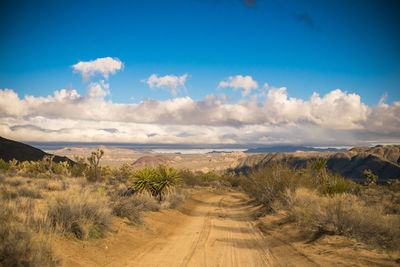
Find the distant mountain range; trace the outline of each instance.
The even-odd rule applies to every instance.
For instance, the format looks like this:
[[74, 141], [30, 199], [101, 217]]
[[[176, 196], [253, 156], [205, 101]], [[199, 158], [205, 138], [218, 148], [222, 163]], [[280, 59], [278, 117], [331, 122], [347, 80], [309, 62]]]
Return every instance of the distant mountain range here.
[[[52, 155], [45, 152], [39, 149], [23, 143], [15, 141], [0, 137], [0, 157], [7, 162], [10, 160], [15, 159], [21, 162], [24, 161], [35, 161], [42, 160], [44, 156], [48, 155]], [[55, 162], [67, 161], [73, 164], [73, 161], [66, 157], [55, 156], [53, 160]]]
[[369, 169], [379, 177], [378, 182], [385, 182], [389, 179], [400, 179], [400, 145], [379, 145], [374, 147], [356, 147], [344, 152], [310, 152], [304, 153], [300, 152], [294, 153], [281, 153], [283, 152], [253, 154], [243, 158], [235, 169], [236, 172], [242, 171], [243, 172], [259, 168], [273, 162], [282, 162], [296, 168], [306, 167], [307, 163], [313, 160], [322, 158], [327, 159], [327, 168], [334, 173], [338, 173], [343, 176], [359, 182], [363, 180], [360, 176], [365, 169]]
[[306, 152], [308, 151], [325, 152], [329, 151], [334, 152], [342, 152], [347, 151], [346, 149], [326, 148], [318, 148], [302, 146], [279, 145], [278, 145], [276, 146], [268, 146], [255, 148], [251, 148], [245, 151], [245, 153], [261, 153], [282, 152], [293, 152], [302, 151]]

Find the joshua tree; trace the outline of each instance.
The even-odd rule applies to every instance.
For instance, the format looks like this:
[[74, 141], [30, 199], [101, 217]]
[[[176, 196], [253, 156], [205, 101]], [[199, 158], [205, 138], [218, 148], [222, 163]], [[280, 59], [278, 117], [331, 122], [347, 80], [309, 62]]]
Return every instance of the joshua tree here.
[[365, 180], [364, 184], [367, 185], [371, 185], [375, 184], [378, 178], [378, 176], [373, 173], [370, 169], [367, 169], [363, 171], [362, 176]]
[[91, 174], [89, 174], [89, 180], [92, 180], [97, 181], [101, 179], [101, 171], [99, 167], [100, 160], [103, 156], [104, 155], [104, 151], [101, 149], [97, 149], [97, 151], [92, 152], [90, 157], [87, 158], [89, 162], [90, 166], [89, 168], [93, 171], [94, 171], [93, 177], [91, 177], [90, 178]]
[[53, 160], [55, 156], [53, 155], [45, 155], [43, 158], [44, 167], [45, 169], [47, 168], [49, 173], [49, 177], [53, 176], [52, 175], [53, 165], [52, 167]]

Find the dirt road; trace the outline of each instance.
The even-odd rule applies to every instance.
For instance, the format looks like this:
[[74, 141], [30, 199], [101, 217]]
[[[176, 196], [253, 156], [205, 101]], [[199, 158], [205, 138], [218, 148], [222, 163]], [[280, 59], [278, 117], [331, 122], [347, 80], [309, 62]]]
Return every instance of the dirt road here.
[[54, 245], [62, 261], [62, 266], [197, 266], [201, 267], [214, 266], [368, 266], [396, 266], [395, 262], [384, 255], [365, 248], [355, 241], [341, 236], [327, 236], [311, 243], [306, 241], [311, 237], [303, 235], [296, 223], [285, 223], [276, 215], [269, 215], [256, 221], [251, 216], [257, 208], [249, 204], [244, 194], [237, 192], [213, 192], [203, 191], [197, 193], [177, 210], [168, 210], [147, 213], [144, 224], [137, 226], [129, 226], [129, 221], [116, 218], [114, 232], [104, 239], [76, 242], [63, 239], [57, 241]]
[[[252, 208], [241, 193], [228, 193], [220, 194], [212, 193], [197, 194], [193, 199], [191, 205], [184, 208], [183, 212], [188, 216], [183, 224], [179, 226], [169, 238], [155, 240], [147, 245], [129, 261], [126, 265], [139, 266], [273, 266], [282, 265], [305, 266], [316, 265], [314, 262], [287, 245], [280, 252], [284, 257], [280, 259], [276, 258], [269, 249], [269, 245], [250, 217], [250, 212]], [[292, 264], [286, 262], [285, 257], [290, 258]]]

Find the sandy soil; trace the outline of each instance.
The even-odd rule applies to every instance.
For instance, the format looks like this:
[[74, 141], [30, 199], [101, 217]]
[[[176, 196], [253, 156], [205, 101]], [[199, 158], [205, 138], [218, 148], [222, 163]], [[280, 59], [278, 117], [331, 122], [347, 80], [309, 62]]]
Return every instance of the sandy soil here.
[[116, 220], [113, 232], [107, 238], [89, 241], [78, 241], [59, 239], [54, 241], [54, 249], [61, 259], [63, 266], [339, 266], [397, 266], [394, 261], [388, 260], [386, 255], [365, 249], [354, 241], [341, 237], [325, 237], [311, 243], [306, 241], [310, 238], [304, 236], [293, 223], [282, 223], [280, 215], [268, 216], [258, 220], [253, 220], [253, 215], [257, 208], [249, 204], [244, 194], [236, 192], [207, 192], [203, 191], [197, 193], [178, 210], [165, 210], [161, 212], [148, 213], [144, 224], [139, 226], [130, 226], [126, 220]]

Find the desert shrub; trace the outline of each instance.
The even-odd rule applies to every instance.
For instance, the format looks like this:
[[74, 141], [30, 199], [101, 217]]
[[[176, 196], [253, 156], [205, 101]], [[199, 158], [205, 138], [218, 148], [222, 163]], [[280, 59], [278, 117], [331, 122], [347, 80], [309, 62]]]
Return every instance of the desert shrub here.
[[114, 215], [120, 217], [125, 218], [125, 217], [132, 221], [136, 223], [141, 223], [142, 221], [140, 213], [140, 208], [132, 197], [119, 197], [115, 199], [114, 199], [111, 204], [113, 212]]
[[24, 186], [18, 187], [17, 191], [19, 196], [21, 197], [38, 198], [42, 198], [42, 196], [39, 190], [35, 190], [34, 188], [29, 187], [25, 185]]
[[166, 192], [163, 200], [161, 203], [161, 208], [166, 209], [172, 209], [176, 208], [187, 199], [191, 196], [190, 192], [186, 190], [182, 189], [178, 189], [172, 188]]
[[115, 175], [116, 179], [122, 182], [126, 182], [134, 173], [134, 170], [131, 164], [129, 163], [124, 163], [115, 171]]
[[206, 173], [200, 173], [199, 175], [203, 185], [208, 185], [213, 182], [216, 181], [220, 180], [220, 176], [214, 171], [210, 171]]
[[54, 161], [52, 164], [52, 169], [51, 169], [54, 174], [62, 175], [67, 176], [69, 176], [71, 172], [71, 167], [68, 161], [64, 161], [64, 162], [55, 163]]
[[87, 239], [91, 233], [91, 236], [95, 235], [93, 231], [98, 232], [96, 235], [102, 236], [107, 228], [112, 224], [112, 212], [108, 205], [107, 198], [97, 193], [92, 192], [88, 189], [71, 188], [71, 189], [61, 192], [55, 192], [48, 202], [48, 217], [53, 228], [64, 233], [70, 233], [79, 239]]
[[9, 164], [6, 162], [1, 158], [0, 159], [0, 170], [8, 170], [9, 168]]
[[362, 176], [365, 180], [364, 184], [368, 186], [368, 185], [372, 185], [375, 184], [378, 178], [378, 176], [373, 173], [370, 169], [367, 169], [362, 172]]
[[18, 168], [19, 169], [23, 172], [30, 175], [35, 175], [41, 173], [45, 173], [46, 171], [46, 163], [43, 161], [24, 161], [19, 163]]
[[6, 182], [7, 183], [12, 186], [19, 186], [26, 183], [26, 179], [25, 179], [21, 177], [14, 177], [7, 179]]
[[59, 191], [66, 190], [67, 186], [67, 183], [61, 180], [49, 180], [45, 179], [47, 180], [40, 180], [35, 182], [38, 186], [39, 188], [50, 191]]
[[395, 192], [399, 192], [400, 190], [400, 180], [398, 179], [389, 179], [387, 182], [388, 189]]
[[322, 194], [329, 195], [348, 193], [359, 193], [361, 187], [350, 180], [337, 174], [335, 175], [326, 170], [326, 160], [317, 160], [309, 163], [307, 168], [296, 170], [289, 167], [283, 164], [277, 163], [270, 164], [264, 167], [249, 173], [245, 176], [239, 177], [237, 181], [239, 182], [243, 190], [245, 191], [258, 202], [272, 209], [271, 205], [276, 200], [281, 201], [285, 200], [284, 196], [287, 190], [293, 191], [300, 186], [311, 189], [316, 190]]
[[0, 266], [55, 266], [57, 261], [52, 254], [49, 241], [42, 233], [39, 221], [46, 219], [40, 213], [33, 200], [29, 198], [19, 197], [20, 198], [0, 200]]
[[289, 191], [286, 192], [287, 200], [287, 207], [291, 216], [297, 220], [302, 226], [317, 229], [319, 233], [327, 233], [351, 236], [370, 244], [388, 248], [396, 249], [400, 248], [400, 216], [396, 215], [389, 215], [385, 216], [381, 205], [367, 206], [360, 198], [355, 195], [349, 194], [337, 194], [333, 196], [321, 196], [315, 191], [303, 188], [299, 188], [293, 192]]
[[346, 179], [339, 175], [331, 175], [330, 174], [329, 179], [326, 180], [324, 184], [322, 184], [319, 191], [324, 194], [332, 195], [336, 194], [347, 193], [358, 193], [360, 190], [360, 186], [356, 185], [355, 183], [348, 179]]
[[158, 202], [151, 194], [145, 192], [143, 193], [126, 196], [122, 196], [118, 194], [114, 194], [111, 198], [111, 205], [113, 212], [113, 214], [119, 217], [125, 218], [125, 217], [132, 221], [136, 223], [141, 223], [142, 219], [140, 213], [142, 211], [157, 211], [160, 209], [160, 205]]
[[21, 223], [12, 220], [2, 221], [0, 223], [0, 266], [56, 266], [58, 262], [53, 255], [51, 249], [49, 241], [43, 236], [34, 232]]
[[201, 176], [198, 174], [196, 174], [190, 170], [186, 170], [180, 170], [178, 173], [178, 175], [181, 179], [183, 183], [189, 186], [202, 185], [202, 183]]
[[1, 198], [5, 200], [9, 200], [16, 199], [18, 197], [18, 193], [15, 188], [11, 188], [3, 186], [1, 187], [0, 188], [0, 194]]
[[139, 206], [142, 211], [159, 211], [160, 209], [160, 204], [151, 194], [144, 192], [145, 193], [141, 193], [133, 195], [131, 197], [134, 201], [135, 205]]
[[221, 180], [228, 182], [232, 187], [239, 187], [242, 183], [243, 176], [241, 175], [235, 175], [234, 173], [230, 172], [231, 173], [226, 173], [221, 176]]
[[80, 177], [84, 176], [85, 170], [86, 170], [86, 166], [85, 159], [82, 157], [75, 157], [74, 159], [75, 163], [70, 169], [71, 176], [76, 177]]
[[258, 170], [251, 173], [246, 177], [242, 179], [242, 184], [241, 186], [245, 192], [246, 192], [252, 197], [259, 203], [265, 206], [270, 209], [272, 209], [272, 203], [278, 199], [282, 199], [287, 189], [294, 190], [299, 182], [301, 178], [301, 173], [296, 173], [288, 167], [280, 164], [272, 164], [270, 165]]
[[374, 187], [364, 187], [359, 196], [368, 206], [374, 206], [379, 205], [383, 206], [384, 212], [386, 214], [396, 214], [400, 215], [400, 193], [391, 190], [385, 186], [376, 186]]
[[17, 170], [18, 168], [18, 164], [19, 164], [18, 160], [14, 159], [10, 160], [9, 159], [8, 166], [9, 164], [9, 169], [12, 170]]

